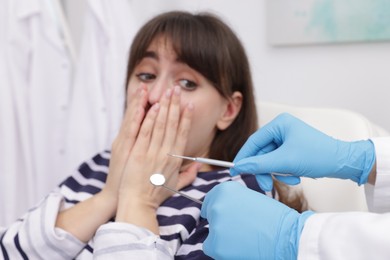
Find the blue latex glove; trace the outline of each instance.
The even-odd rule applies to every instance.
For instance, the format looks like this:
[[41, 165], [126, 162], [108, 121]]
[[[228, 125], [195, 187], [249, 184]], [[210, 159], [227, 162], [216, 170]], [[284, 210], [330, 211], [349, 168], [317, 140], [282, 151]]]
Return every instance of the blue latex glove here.
[[300, 214], [296, 211], [279, 202], [260, 193], [254, 191], [234, 181], [230, 181], [218, 185], [208, 192], [202, 205], [201, 212], [201, 216], [208, 219], [209, 225], [209, 234], [203, 245], [203, 249], [206, 254], [215, 259], [296, 259], [300, 236], [306, 219], [314, 213], [310, 211]]
[[[280, 115], [268, 124], [261, 128], [250, 137], [241, 149], [234, 160], [235, 165], [230, 171], [232, 176], [242, 173], [250, 173], [258, 175], [257, 179], [261, 187], [266, 190], [272, 189], [272, 180], [269, 173], [274, 172], [287, 174], [291, 174], [298, 177], [304, 176], [313, 178], [328, 177], [346, 179], [350, 179], [359, 184], [363, 184], [367, 182], [368, 176], [375, 162], [375, 151], [373, 143], [369, 140], [352, 142], [341, 141], [333, 138], [317, 130], [291, 115], [285, 113]], [[277, 176], [278, 179], [292, 185], [291, 178]]]

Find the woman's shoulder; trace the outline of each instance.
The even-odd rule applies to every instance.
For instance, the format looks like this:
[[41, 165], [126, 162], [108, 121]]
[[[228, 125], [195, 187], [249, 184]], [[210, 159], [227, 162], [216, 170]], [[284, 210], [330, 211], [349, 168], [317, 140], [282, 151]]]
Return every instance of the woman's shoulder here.
[[85, 161], [67, 178], [62, 182], [59, 186], [60, 193], [64, 196], [65, 203], [70, 204], [75, 204], [88, 198], [99, 192], [105, 184], [108, 172], [109, 167], [109, 163], [111, 155], [110, 151], [104, 151], [95, 155], [91, 158]]

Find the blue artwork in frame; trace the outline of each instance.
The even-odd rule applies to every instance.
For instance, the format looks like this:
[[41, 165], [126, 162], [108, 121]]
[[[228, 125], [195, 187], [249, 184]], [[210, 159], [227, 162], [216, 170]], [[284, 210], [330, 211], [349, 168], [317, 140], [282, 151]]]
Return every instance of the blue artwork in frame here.
[[274, 45], [306, 44], [323, 43], [357, 42], [362, 41], [381, 41], [390, 39], [390, 0], [267, 0], [266, 4], [267, 26], [267, 33], [270, 43]]

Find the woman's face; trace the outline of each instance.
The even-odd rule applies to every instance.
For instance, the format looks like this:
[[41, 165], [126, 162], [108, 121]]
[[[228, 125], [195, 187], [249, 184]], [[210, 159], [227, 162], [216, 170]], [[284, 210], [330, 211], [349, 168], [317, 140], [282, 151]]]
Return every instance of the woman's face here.
[[221, 123], [223, 121], [227, 111], [229, 102], [219, 94], [215, 88], [209, 83], [207, 79], [184, 63], [179, 60], [169, 41], [164, 38], [157, 38], [151, 44], [147, 50], [147, 54], [135, 68], [129, 80], [128, 95], [129, 102], [131, 102], [131, 96], [140, 84], [143, 83], [147, 85], [149, 93], [149, 104], [151, 105], [159, 101], [166, 89], [176, 86], [181, 86], [181, 108], [183, 109], [187, 104], [192, 103], [194, 107], [192, 121], [192, 125], [184, 155], [189, 156], [208, 157], [209, 148], [218, 128], [226, 128], [226, 124]]

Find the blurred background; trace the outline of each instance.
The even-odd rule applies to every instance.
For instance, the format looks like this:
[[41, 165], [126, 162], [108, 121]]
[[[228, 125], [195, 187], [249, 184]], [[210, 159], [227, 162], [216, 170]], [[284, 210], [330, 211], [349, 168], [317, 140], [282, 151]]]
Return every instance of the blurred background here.
[[[133, 6], [139, 24], [149, 17], [159, 12], [178, 8], [189, 10], [209, 10], [222, 16], [238, 33], [244, 44], [251, 62], [257, 95], [260, 100], [280, 102], [299, 105], [336, 107], [350, 109], [361, 113], [377, 124], [390, 131], [390, 117], [386, 115], [390, 108], [390, 104], [387, 100], [390, 94], [390, 2], [386, 0], [362, 1], [352, 1], [310, 0], [291, 1], [283, 0], [246, 0], [237, 2], [232, 0], [211, 0], [207, 1], [197, 0], [176, 0], [148, 1], [129, 1]], [[325, 27], [333, 26], [333, 31], [344, 27], [338, 34], [356, 32], [362, 34], [351, 39], [331, 40], [295, 40], [281, 44], [279, 40], [278, 44], [272, 44], [271, 35], [276, 33], [284, 35], [291, 34], [291, 28], [282, 27], [292, 21], [286, 12], [299, 17], [318, 14], [319, 10], [310, 12], [310, 8], [315, 9], [316, 2], [325, 7], [322, 11], [334, 11], [324, 18]], [[62, 0], [76, 45], [80, 41], [82, 30], [82, 22], [87, 0]], [[336, 13], [346, 19], [337, 19]], [[279, 20], [282, 26], [273, 25]], [[374, 33], [379, 34], [376, 41]]]
[[109, 149], [118, 129], [123, 109], [125, 72], [128, 52], [132, 39], [140, 26], [151, 17], [164, 11], [174, 10], [203, 11], [214, 12], [229, 24], [236, 32], [246, 48], [250, 60], [257, 100], [269, 101], [301, 106], [342, 108], [358, 112], [386, 130], [390, 131], [390, 69], [390, 1], [384, 0], [302, 0], [298, 1], [276, 0], [151, 0], [0, 0], [0, 206], [0, 226], [11, 222], [42, 198], [72, 172], [83, 161], [101, 150]]

